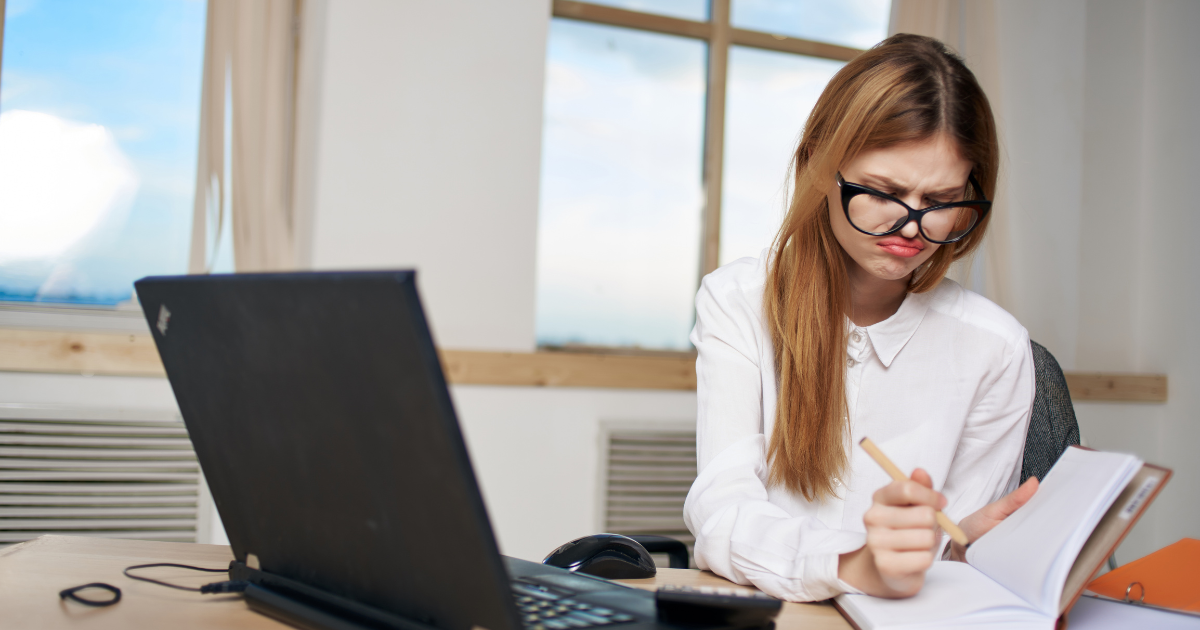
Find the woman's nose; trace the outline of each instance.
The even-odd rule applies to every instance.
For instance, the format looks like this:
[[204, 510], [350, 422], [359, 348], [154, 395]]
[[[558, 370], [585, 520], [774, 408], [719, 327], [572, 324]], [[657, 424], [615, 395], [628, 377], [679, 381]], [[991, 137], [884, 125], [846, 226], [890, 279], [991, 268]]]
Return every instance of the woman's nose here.
[[903, 226], [900, 231], [900, 235], [907, 239], [916, 238], [919, 232], [919, 227], [916, 220], [912, 220]]

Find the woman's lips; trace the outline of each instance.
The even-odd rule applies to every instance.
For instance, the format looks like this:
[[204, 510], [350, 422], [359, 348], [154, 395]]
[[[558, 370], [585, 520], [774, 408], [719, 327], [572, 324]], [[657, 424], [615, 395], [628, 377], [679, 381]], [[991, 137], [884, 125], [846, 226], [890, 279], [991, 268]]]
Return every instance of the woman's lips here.
[[877, 245], [886, 251], [894, 255], [901, 257], [908, 258], [916, 256], [925, 248], [925, 244], [918, 239], [908, 239], [900, 237], [888, 237], [878, 242]]

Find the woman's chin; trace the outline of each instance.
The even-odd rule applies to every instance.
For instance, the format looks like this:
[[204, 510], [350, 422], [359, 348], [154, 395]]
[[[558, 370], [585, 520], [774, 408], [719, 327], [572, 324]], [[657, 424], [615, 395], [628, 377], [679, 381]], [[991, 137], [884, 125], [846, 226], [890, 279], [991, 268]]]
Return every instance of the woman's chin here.
[[899, 264], [893, 261], [881, 261], [867, 268], [870, 274], [881, 280], [892, 281], [906, 280], [913, 272], [917, 265]]
[[919, 255], [910, 257], [885, 254], [880, 256], [872, 256], [866, 265], [862, 265], [869, 273], [879, 279], [892, 281], [908, 279], [920, 266], [931, 259], [937, 248], [937, 246], [922, 251]]

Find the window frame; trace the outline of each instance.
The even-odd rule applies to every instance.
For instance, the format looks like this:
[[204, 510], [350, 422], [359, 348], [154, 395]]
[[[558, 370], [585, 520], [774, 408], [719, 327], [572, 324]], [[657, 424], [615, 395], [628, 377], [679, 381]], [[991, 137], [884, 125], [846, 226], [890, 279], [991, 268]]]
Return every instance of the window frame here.
[[812, 40], [732, 27], [731, 21], [731, 0], [710, 0], [709, 20], [704, 22], [624, 9], [574, 0], [553, 0], [552, 17], [678, 36], [705, 41], [708, 51], [702, 167], [702, 181], [705, 197], [701, 218], [701, 237], [700, 278], [719, 267], [721, 214], [724, 156], [725, 110], [729, 51], [732, 45], [847, 62], [865, 51], [856, 48]]

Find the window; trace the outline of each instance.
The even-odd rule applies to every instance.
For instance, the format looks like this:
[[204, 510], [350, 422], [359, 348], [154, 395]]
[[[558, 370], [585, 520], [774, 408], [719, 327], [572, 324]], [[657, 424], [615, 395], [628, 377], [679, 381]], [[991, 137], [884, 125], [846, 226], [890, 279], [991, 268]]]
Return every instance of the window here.
[[702, 175], [706, 51], [702, 42], [660, 34], [566, 20], [553, 21], [549, 40], [538, 258], [539, 336], [543, 343], [686, 348], [694, 286], [678, 279], [694, 277], [701, 239]]
[[547, 53], [537, 284], [537, 337], [540, 346], [555, 348], [611, 346], [657, 350], [691, 350], [688, 335], [694, 320], [693, 301], [700, 276], [742, 256], [756, 256], [771, 243], [784, 212], [788, 163], [807, 114], [830, 77], [847, 61], [885, 36], [890, 0], [688, 0], [596, 0], [590, 3], [555, 0]]
[[[8, 0], [5, 6], [0, 74], [0, 300], [110, 307], [132, 299], [132, 281], [145, 275], [187, 272], [195, 178], [206, 5], [199, 0], [61, 0], [42, 2]], [[228, 253], [223, 267], [232, 268]]]

